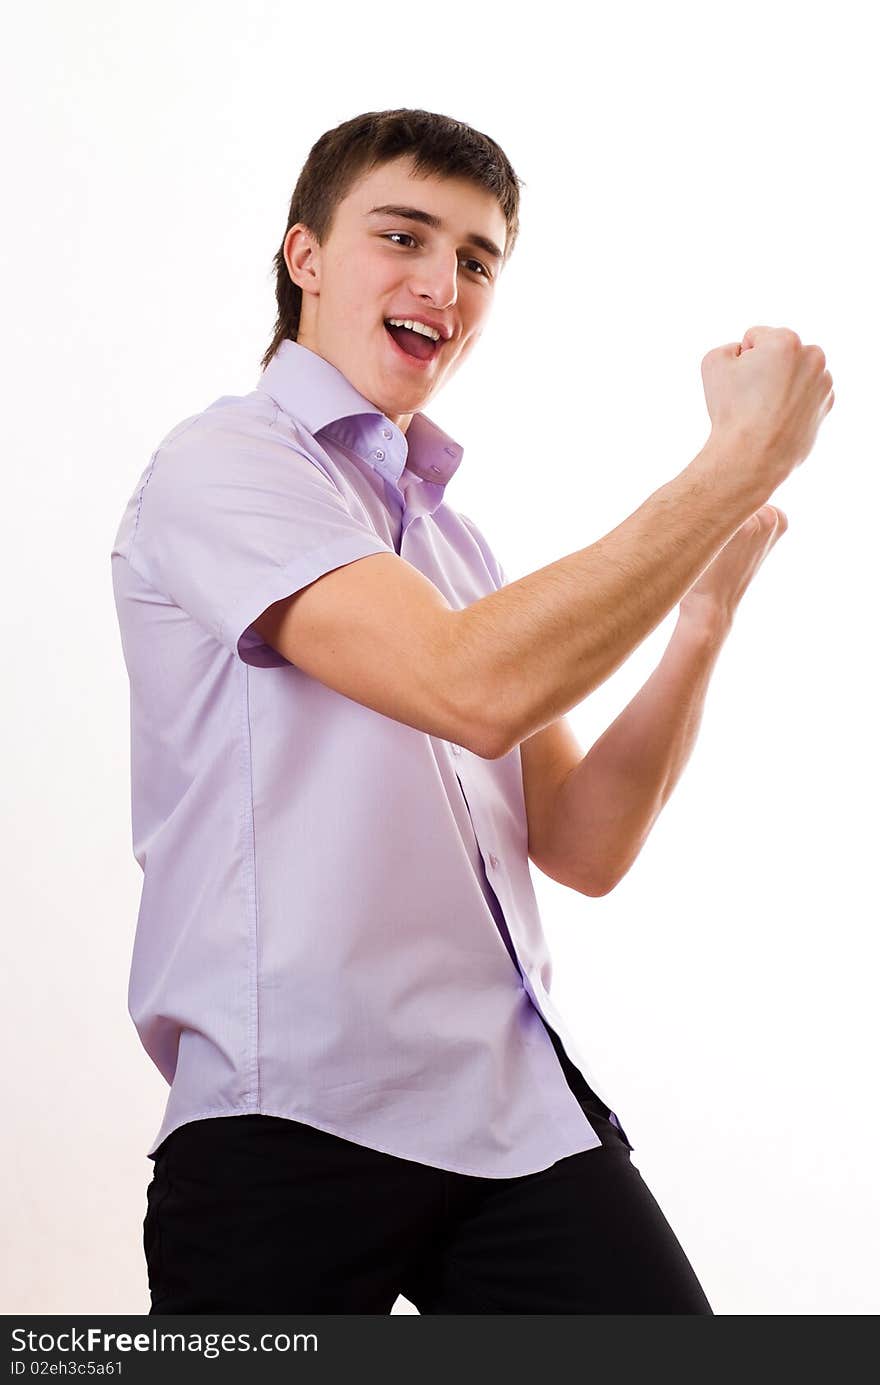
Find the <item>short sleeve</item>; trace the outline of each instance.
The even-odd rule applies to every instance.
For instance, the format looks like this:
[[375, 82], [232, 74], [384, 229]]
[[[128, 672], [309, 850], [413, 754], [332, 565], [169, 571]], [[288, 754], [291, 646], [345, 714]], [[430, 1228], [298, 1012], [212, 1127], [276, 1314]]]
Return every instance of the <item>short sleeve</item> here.
[[244, 663], [273, 668], [288, 662], [249, 627], [268, 606], [308, 585], [326, 572], [367, 555], [396, 552], [364, 520], [353, 513], [340, 489], [317, 463], [282, 435], [250, 436], [222, 428], [191, 428], [158, 452], [142, 494], [132, 558], [147, 579]]

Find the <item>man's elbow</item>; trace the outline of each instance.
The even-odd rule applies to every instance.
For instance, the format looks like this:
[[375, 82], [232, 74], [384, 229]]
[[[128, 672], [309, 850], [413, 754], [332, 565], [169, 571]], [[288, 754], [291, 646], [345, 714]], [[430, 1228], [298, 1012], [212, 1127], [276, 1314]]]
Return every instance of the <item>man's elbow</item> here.
[[605, 871], [600, 872], [593, 869], [585, 869], [582, 864], [576, 869], [570, 869], [564, 873], [555, 874], [554, 878], [560, 879], [582, 895], [592, 898], [601, 898], [612, 892], [620, 881], [622, 875], [613, 875]]
[[599, 886], [591, 882], [589, 886], [582, 888], [581, 893], [593, 898], [600, 898], [610, 894], [619, 882], [614, 881], [609, 884]]
[[[497, 760], [502, 758], [518, 746], [522, 738], [509, 734], [505, 728], [499, 726], [497, 721], [493, 720], [490, 724], [477, 725], [477, 729], [472, 733], [468, 747], [479, 757], [489, 760]], [[475, 720], [471, 719], [470, 725], [473, 729]]]
[[626, 867], [610, 874], [606, 872], [600, 876], [593, 876], [589, 883], [589, 888], [585, 888], [582, 892], [596, 898], [604, 897], [612, 892], [619, 885], [629, 869], [629, 864]]
[[476, 701], [471, 703], [467, 720], [471, 733], [472, 749], [483, 758], [494, 760], [501, 759], [518, 746], [528, 733], [517, 722], [516, 713], [508, 706], [509, 700], [495, 690], [483, 692]]
[[485, 695], [476, 702], [468, 698], [468, 706], [459, 708], [459, 720], [462, 730], [461, 743], [482, 759], [495, 760], [502, 758], [518, 745], [522, 738], [515, 735], [505, 721], [497, 699]]
[[564, 882], [580, 894], [590, 898], [600, 898], [610, 893], [615, 887], [617, 880], [606, 883], [606, 879], [600, 880], [594, 875], [585, 876], [582, 872], [570, 874]]
[[490, 729], [488, 733], [484, 730], [478, 733], [473, 733], [462, 739], [460, 743], [481, 759], [496, 760], [501, 758], [513, 748], [512, 744], [504, 742], [495, 734]]
[[530, 858], [542, 873], [556, 882], [582, 895], [593, 898], [601, 897], [611, 891], [617, 882], [606, 883], [599, 881], [595, 875], [585, 873], [581, 863], [576, 868], [569, 862], [561, 863], [538, 854], [533, 849], [529, 853]]
[[474, 621], [472, 606], [451, 613], [452, 619], [444, 623], [445, 642], [440, 663], [442, 685], [445, 691], [447, 714], [459, 728], [461, 744], [481, 758], [491, 760], [501, 759], [518, 745], [528, 732], [521, 729], [522, 707], [515, 680], [500, 674], [489, 651], [483, 628]]

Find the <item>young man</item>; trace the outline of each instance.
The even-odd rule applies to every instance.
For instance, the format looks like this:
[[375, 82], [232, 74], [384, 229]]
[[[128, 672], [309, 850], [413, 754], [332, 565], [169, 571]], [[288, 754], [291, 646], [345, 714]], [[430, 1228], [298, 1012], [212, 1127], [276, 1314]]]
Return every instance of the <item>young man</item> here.
[[[114, 589], [131, 689], [133, 851], [145, 874], [129, 988], [129, 1009], [145, 1048], [171, 1086], [164, 1119], [154, 1141], [143, 1238], [154, 1312], [388, 1312], [401, 1292], [422, 1312], [713, 1312], [684, 1252], [635, 1166], [621, 1123], [583, 1077], [587, 1067], [549, 996], [551, 970], [527, 863], [589, 896], [605, 894], [633, 860], [684, 757], [696, 699], [733, 613], [734, 594], [777, 536], [771, 525], [745, 523], [811, 445], [831, 380], [793, 334], [754, 328], [737, 360], [733, 343], [703, 360], [714, 435], [691, 465], [603, 541], [510, 585], [479, 527], [445, 498], [464, 451], [423, 410], [478, 342], [518, 232], [518, 179], [494, 140], [446, 117], [411, 109], [362, 115], [321, 136], [301, 173], [276, 261], [279, 320], [255, 390], [225, 397], [177, 425], [160, 444], [126, 508], [112, 552]], [[676, 663], [681, 713], [642, 704], [605, 755], [584, 758], [563, 714], [605, 679], [686, 592]], [[622, 754], [629, 738], [644, 758], [649, 726], [655, 738], [641, 784]]]

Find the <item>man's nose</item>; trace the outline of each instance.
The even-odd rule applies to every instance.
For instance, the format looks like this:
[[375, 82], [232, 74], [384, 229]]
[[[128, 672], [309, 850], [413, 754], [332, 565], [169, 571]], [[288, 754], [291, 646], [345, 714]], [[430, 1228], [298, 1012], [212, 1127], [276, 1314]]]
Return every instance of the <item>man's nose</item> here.
[[451, 261], [446, 257], [437, 257], [425, 262], [410, 277], [410, 290], [419, 297], [427, 296], [438, 310], [444, 310], [456, 305], [458, 292], [458, 257]]

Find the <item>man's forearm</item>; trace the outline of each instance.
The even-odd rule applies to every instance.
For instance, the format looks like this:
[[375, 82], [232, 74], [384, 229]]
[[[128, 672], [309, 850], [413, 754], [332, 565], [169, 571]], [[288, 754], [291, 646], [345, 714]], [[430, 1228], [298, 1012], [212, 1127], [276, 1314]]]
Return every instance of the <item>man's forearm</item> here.
[[472, 740], [486, 757], [498, 757], [569, 710], [602, 684], [673, 608], [742, 523], [764, 503], [774, 487], [764, 471], [751, 463], [745, 443], [723, 443], [711, 440], [683, 471], [653, 494], [619, 526], [593, 544], [520, 579], [454, 613], [451, 644], [455, 684], [473, 730]]
[[625, 875], [643, 847], [653, 825], [679, 779], [690, 756], [701, 721], [709, 680], [730, 625], [720, 617], [712, 624], [680, 615], [672, 638], [658, 667], [625, 709], [598, 740], [564, 782], [554, 807], [554, 856], [567, 864], [573, 879], [583, 880], [586, 894], [605, 894]]

